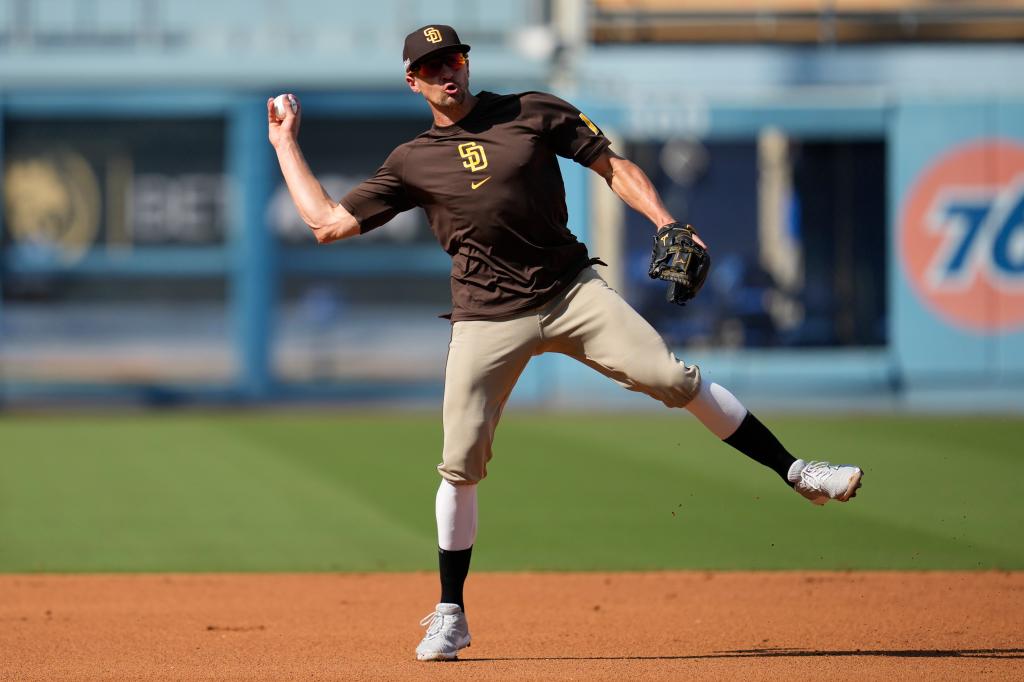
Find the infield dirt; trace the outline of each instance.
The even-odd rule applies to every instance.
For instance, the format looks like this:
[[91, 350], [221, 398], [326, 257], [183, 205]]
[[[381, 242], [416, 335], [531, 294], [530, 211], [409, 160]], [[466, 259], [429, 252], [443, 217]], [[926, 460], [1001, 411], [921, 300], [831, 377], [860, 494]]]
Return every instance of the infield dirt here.
[[862, 572], [655, 572], [651, 573], [476, 573], [467, 586], [467, 612], [475, 642], [456, 663], [417, 663], [412, 652], [423, 631], [416, 622], [432, 608], [436, 590], [434, 574], [297, 574], [0, 575], [0, 679], [9, 680], [371, 680], [464, 680], [895, 679], [1024, 679], [1024, 573]]

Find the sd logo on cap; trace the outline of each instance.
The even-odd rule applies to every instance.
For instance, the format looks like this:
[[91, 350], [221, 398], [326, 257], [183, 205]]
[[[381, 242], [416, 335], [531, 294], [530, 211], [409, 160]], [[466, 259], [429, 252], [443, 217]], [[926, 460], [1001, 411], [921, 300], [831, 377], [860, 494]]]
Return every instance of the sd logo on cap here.
[[447, 25], [435, 24], [422, 27], [410, 33], [405, 39], [403, 53], [404, 66], [407, 71], [411, 69], [420, 61], [434, 54], [444, 52], [466, 52], [470, 51], [470, 46], [461, 42], [454, 28]]

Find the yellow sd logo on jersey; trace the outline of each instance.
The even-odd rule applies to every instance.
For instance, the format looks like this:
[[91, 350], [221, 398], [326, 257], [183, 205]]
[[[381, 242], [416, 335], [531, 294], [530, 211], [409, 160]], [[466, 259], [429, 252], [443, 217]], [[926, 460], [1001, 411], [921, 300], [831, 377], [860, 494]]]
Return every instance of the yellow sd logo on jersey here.
[[458, 151], [463, 160], [463, 166], [472, 172], [476, 172], [487, 168], [488, 164], [486, 154], [482, 145], [476, 142], [468, 142], [458, 145]]

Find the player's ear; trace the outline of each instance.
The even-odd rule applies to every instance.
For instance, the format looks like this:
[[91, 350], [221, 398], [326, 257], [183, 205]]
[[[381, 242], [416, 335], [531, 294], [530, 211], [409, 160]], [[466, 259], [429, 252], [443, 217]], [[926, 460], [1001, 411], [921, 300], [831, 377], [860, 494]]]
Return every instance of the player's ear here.
[[420, 89], [413, 74], [410, 72], [406, 72], [405, 79], [407, 84], [413, 92], [418, 93], [420, 92]]

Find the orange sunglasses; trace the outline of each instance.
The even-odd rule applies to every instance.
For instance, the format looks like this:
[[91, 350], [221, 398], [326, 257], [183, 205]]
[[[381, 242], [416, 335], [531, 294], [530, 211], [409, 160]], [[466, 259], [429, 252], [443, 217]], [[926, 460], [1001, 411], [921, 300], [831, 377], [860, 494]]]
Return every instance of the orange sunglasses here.
[[409, 71], [423, 78], [431, 78], [439, 75], [444, 66], [448, 66], [452, 71], [458, 71], [465, 67], [468, 61], [467, 56], [463, 53], [456, 52], [424, 60], [411, 69]]

